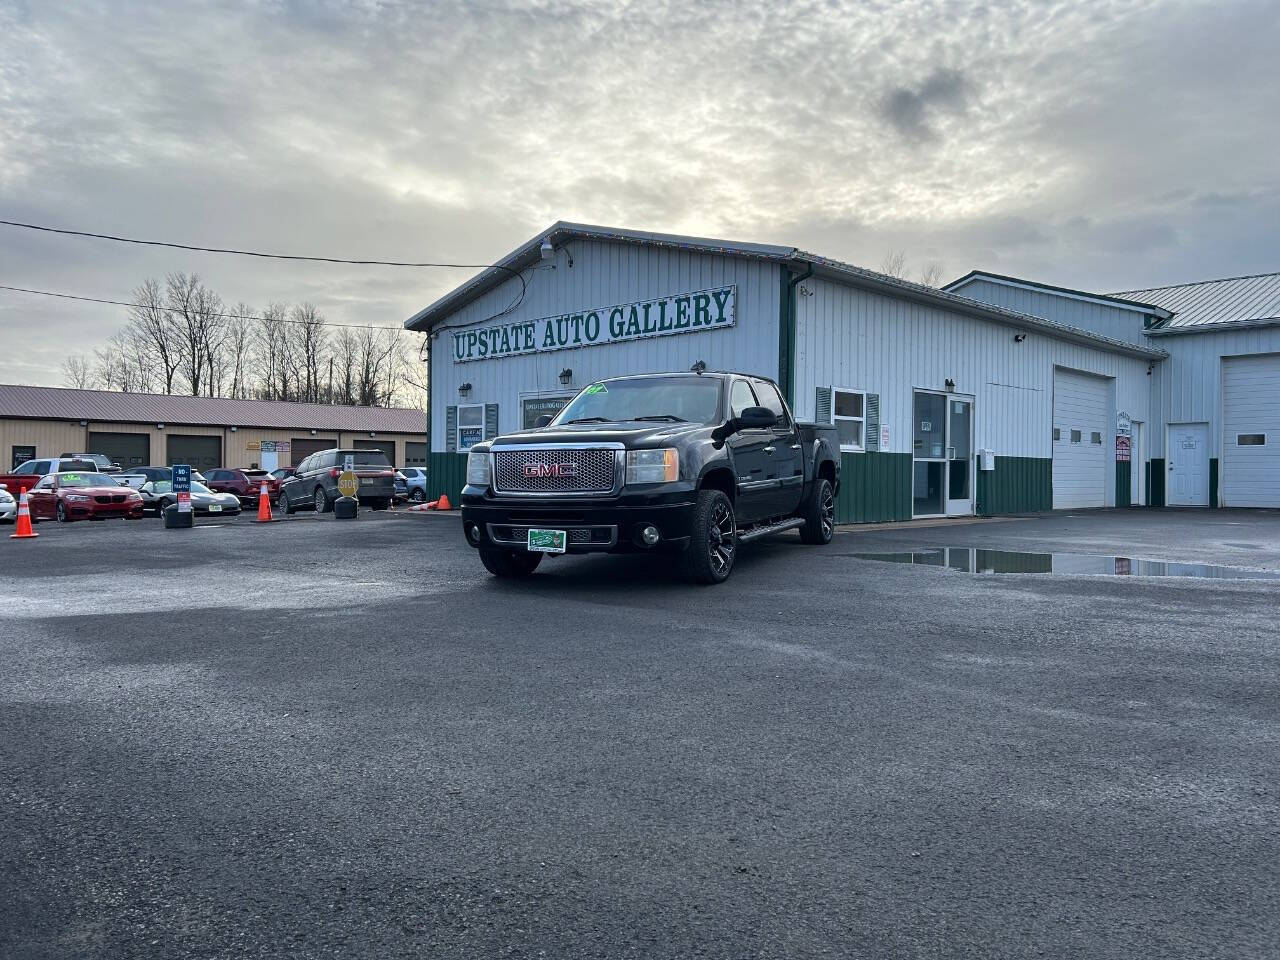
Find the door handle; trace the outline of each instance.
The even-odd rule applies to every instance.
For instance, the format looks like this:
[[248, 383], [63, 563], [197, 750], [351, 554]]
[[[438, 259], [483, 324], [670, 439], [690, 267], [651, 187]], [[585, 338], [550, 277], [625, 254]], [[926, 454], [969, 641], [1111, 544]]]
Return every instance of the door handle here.
[[799, 443], [793, 443], [795, 444], [791, 444], [791, 449], [796, 450], [797, 450], [801, 449], [802, 445]]
[[763, 452], [772, 455], [775, 451], [776, 448], [771, 445], [763, 448]]

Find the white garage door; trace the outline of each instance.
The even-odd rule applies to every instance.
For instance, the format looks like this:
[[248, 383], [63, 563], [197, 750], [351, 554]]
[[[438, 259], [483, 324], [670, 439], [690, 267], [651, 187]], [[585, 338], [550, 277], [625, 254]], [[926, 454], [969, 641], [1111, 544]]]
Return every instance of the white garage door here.
[[1226, 507], [1280, 507], [1280, 355], [1225, 359], [1223, 373], [1222, 503]]
[[1108, 424], [1108, 380], [1058, 369], [1054, 374], [1053, 425], [1054, 432], [1052, 476], [1053, 488], [1053, 508], [1058, 509], [1105, 506]]

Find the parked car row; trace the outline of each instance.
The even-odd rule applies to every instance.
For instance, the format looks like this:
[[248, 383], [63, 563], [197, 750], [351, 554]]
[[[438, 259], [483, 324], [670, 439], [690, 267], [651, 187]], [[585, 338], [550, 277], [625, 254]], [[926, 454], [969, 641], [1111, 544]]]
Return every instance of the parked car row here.
[[[237, 515], [247, 506], [256, 506], [263, 483], [273, 504], [288, 515], [302, 508], [328, 513], [340, 494], [336, 486], [349, 456], [360, 484], [359, 499], [373, 509], [386, 509], [392, 502], [407, 500], [420, 502], [426, 499], [426, 470], [410, 467], [394, 470], [383, 451], [335, 448], [315, 453], [296, 466], [270, 471], [251, 468], [217, 468], [204, 475], [193, 469], [190, 502], [197, 515]], [[134, 520], [148, 514], [160, 516], [165, 508], [178, 502], [172, 488], [172, 467], [148, 466], [110, 474], [97, 468], [101, 455], [88, 454], [72, 458], [52, 458], [27, 461], [10, 475], [0, 476], [0, 522], [16, 518], [18, 495], [27, 490], [33, 520], [71, 521], [119, 516]]]

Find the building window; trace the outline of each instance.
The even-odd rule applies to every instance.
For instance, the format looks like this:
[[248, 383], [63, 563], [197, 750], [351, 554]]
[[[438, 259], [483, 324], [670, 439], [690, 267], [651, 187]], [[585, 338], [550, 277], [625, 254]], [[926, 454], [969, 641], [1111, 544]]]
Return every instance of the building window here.
[[523, 429], [530, 429], [534, 428], [539, 417], [546, 415], [556, 416], [572, 399], [573, 394], [562, 394], [564, 395], [528, 396], [521, 398], [521, 416]]
[[1237, 434], [1237, 446], [1264, 446], [1266, 443], [1266, 434]]
[[1099, 432], [1095, 431], [1091, 433], [1091, 444], [1101, 445], [1103, 443], [1102, 434]]
[[1070, 431], [1070, 443], [1080, 443], [1082, 440], [1082, 434], [1080, 430], [1074, 429]]
[[839, 388], [833, 388], [833, 418], [839, 437], [842, 451], [861, 452], [865, 450], [866, 391]]
[[484, 404], [473, 404], [471, 405], [461, 405], [457, 407], [457, 449], [464, 452], [484, 439]]

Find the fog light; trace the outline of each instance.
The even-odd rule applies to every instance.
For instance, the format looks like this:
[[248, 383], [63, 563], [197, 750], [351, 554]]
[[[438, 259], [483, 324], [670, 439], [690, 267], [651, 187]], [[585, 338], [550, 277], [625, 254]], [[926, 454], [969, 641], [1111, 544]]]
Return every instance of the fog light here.
[[478, 545], [481, 541], [481, 532], [479, 526], [473, 523], [468, 525], [467, 530], [467, 536], [471, 543]]
[[654, 525], [647, 525], [642, 529], [640, 534], [642, 542], [647, 546], [653, 546], [660, 540], [660, 532]]

